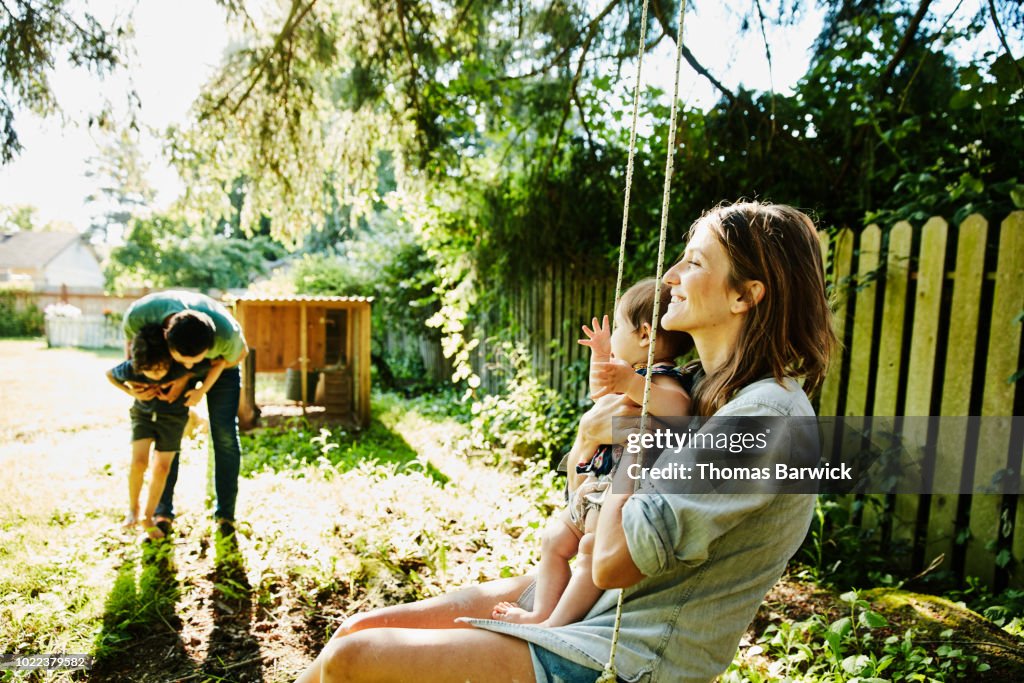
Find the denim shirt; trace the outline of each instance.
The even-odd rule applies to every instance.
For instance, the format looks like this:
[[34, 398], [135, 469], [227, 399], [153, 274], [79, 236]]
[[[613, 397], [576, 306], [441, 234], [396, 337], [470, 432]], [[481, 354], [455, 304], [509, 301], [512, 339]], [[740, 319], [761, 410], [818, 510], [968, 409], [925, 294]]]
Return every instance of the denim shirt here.
[[[646, 491], [631, 496], [622, 510], [622, 523], [631, 558], [646, 578], [624, 590], [621, 627], [616, 653], [616, 668], [621, 679], [651, 683], [693, 683], [711, 681], [730, 665], [743, 634], [761, 603], [805, 537], [814, 512], [814, 494], [746, 493], [668, 494]], [[485, 619], [466, 620], [477, 627], [518, 637], [584, 666], [601, 670], [610, 655], [618, 591], [606, 590], [583, 620], [561, 627], [549, 628]], [[782, 386], [773, 379], [758, 380], [739, 391], [715, 416], [787, 417], [815, 415], [800, 385], [788, 377]]]

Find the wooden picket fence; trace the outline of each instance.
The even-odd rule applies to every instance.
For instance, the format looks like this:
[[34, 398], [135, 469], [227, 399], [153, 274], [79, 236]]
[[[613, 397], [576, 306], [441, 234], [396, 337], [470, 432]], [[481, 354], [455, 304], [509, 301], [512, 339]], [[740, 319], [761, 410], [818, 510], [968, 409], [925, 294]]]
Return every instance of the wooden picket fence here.
[[[971, 215], [957, 228], [936, 217], [917, 227], [903, 221], [886, 230], [874, 224], [857, 234], [847, 228], [822, 237], [822, 250], [835, 303], [837, 333], [843, 342], [843, 351], [833, 364], [818, 401], [819, 414], [855, 416], [1012, 416], [1024, 402], [1024, 383], [1015, 379], [1021, 365], [1021, 318], [1024, 311], [1024, 212], [1014, 212], [998, 225], [991, 225], [980, 215]], [[911, 547], [907, 571], [918, 572], [942, 554], [942, 567], [959, 576], [978, 576], [993, 586], [1024, 586], [1024, 517], [1024, 504], [1018, 506], [1016, 495], [930, 496], [892, 495], [882, 501], [887, 514], [878, 515], [870, 504], [858, 519], [886, 548]], [[576, 344], [582, 324], [613, 309], [614, 276], [596, 276], [581, 266], [552, 267], [540, 278], [509, 293], [499, 310], [478, 321], [478, 337], [487, 338], [487, 329], [500, 330], [525, 345], [538, 376], [558, 392], [585, 400], [588, 348]], [[1008, 428], [1003, 441], [982, 444], [972, 481], [983, 482], [1008, 465], [1020, 472], [1020, 436], [1012, 453]], [[493, 373], [494, 347], [483, 344], [475, 351], [474, 364], [487, 389], [497, 390], [501, 379]], [[957, 476], [964, 463], [938, 462], [936, 468]], [[939, 434], [939, 438], [964, 438], [955, 434]]]
[[[1024, 212], [1014, 212], [996, 227], [979, 215], [971, 215], [955, 230], [939, 217], [917, 227], [902, 221], [886, 232], [873, 224], [856, 236], [847, 229], [821, 242], [836, 297], [836, 327], [845, 347], [841, 361], [832, 366], [819, 400], [819, 414], [857, 416], [1013, 416], [1024, 394], [1017, 376], [1021, 363], [1021, 315], [1024, 310]], [[1017, 495], [945, 495], [893, 495], [885, 500], [888, 516], [863, 515], [862, 524], [877, 528], [884, 546], [902, 541], [912, 547], [909, 570], [917, 572], [940, 556], [956, 576], [976, 576], [997, 587], [1024, 585], [1024, 571], [1019, 561], [1024, 555], [1024, 506], [1018, 506]], [[1020, 435], [1012, 443], [1008, 420], [1006, 430], [987, 430], [973, 472], [961, 472], [965, 462], [935, 462], [935, 471], [956, 478], [962, 474], [977, 487], [1008, 466], [1020, 472]], [[965, 438], [945, 429], [936, 439]]]
[[491, 392], [500, 391], [507, 376], [499, 373], [498, 369], [507, 369], [499, 349], [488, 342], [489, 330], [500, 330], [502, 339], [511, 338], [528, 352], [534, 372], [544, 383], [560, 393], [583, 401], [587, 400], [587, 374], [590, 349], [577, 343], [582, 336], [582, 324], [590, 325], [592, 318], [612, 313], [615, 295], [615, 274], [608, 274], [576, 264], [548, 266], [541, 277], [510, 290], [499, 308], [476, 320], [476, 336], [484, 341], [475, 350], [472, 362], [485, 390]]

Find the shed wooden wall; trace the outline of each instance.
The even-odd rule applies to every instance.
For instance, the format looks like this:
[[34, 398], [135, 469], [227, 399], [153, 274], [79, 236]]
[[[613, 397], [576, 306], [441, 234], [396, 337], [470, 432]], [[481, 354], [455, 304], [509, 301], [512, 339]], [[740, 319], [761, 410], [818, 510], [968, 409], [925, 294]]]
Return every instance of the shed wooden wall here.
[[[257, 351], [257, 372], [281, 372], [289, 368], [298, 368], [302, 352], [299, 331], [300, 323], [300, 306], [293, 304], [244, 304], [244, 311], [241, 315], [245, 334], [249, 346]], [[327, 308], [313, 304], [307, 304], [307, 330], [310, 354], [310, 369], [325, 366], [326, 341], [325, 320]]]

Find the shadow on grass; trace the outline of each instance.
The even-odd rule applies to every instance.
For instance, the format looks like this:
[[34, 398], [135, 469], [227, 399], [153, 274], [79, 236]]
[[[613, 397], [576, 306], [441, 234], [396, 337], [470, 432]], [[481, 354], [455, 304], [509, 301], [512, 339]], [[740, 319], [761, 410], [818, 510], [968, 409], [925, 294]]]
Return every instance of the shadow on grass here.
[[368, 462], [375, 462], [381, 465], [396, 464], [399, 472], [419, 470], [443, 486], [450, 479], [434, 465], [421, 457], [402, 436], [375, 416], [366, 429], [358, 430], [336, 426], [331, 427], [312, 424], [304, 418], [296, 416], [275, 427], [255, 430], [241, 435], [243, 456], [240, 475], [247, 476], [266, 470], [277, 472], [300, 469], [309, 465], [327, 462], [338, 471], [347, 471]]
[[180, 595], [180, 586], [174, 559], [174, 545], [170, 540], [144, 543], [138, 555], [132, 554], [120, 565], [105, 606], [101, 631], [95, 641], [94, 654], [96, 665], [91, 678], [117, 679], [122, 674], [139, 681], [145, 677], [140, 668], [157, 670], [169, 674], [174, 671], [190, 671], [193, 667], [180, 636], [182, 622], [175, 609]]
[[247, 577], [243, 556], [238, 547], [238, 534], [220, 528], [214, 535], [214, 566], [211, 578], [214, 585], [212, 596], [214, 624], [210, 636], [206, 659], [202, 665], [202, 671], [213, 680], [245, 681], [258, 683], [263, 681], [261, 656], [259, 643], [253, 632], [253, 611], [252, 590]]

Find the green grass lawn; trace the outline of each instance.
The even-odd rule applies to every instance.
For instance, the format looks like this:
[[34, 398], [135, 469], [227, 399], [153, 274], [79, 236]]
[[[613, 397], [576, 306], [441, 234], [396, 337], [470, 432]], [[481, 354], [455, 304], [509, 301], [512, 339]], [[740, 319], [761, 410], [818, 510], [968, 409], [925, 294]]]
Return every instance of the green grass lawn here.
[[[331, 430], [323, 439], [316, 428], [296, 440], [294, 426], [248, 438], [240, 486], [238, 547], [225, 546], [210, 523], [205, 440], [185, 443], [175, 501], [179, 514], [174, 542], [155, 551], [118, 526], [124, 512], [129, 451], [128, 398], [108, 385], [103, 373], [120, 355], [44, 347], [39, 341], [0, 341], [0, 369], [5, 409], [0, 418], [0, 652], [32, 654], [56, 652], [93, 654], [101, 660], [89, 679], [152, 681], [175, 679], [290, 681], [313, 657], [341, 618], [355, 610], [433, 595], [456, 586], [527, 570], [536, 559], [542, 522], [559, 500], [553, 479], [502, 472], [452, 455], [445, 445], [462, 427], [442, 417], [423, 417], [392, 396], [375, 396], [373, 425], [362, 433]], [[288, 459], [299, 448], [327, 453], [324, 458]], [[66, 674], [37, 675], [38, 680], [63, 680]]]
[[[173, 542], [153, 545], [118, 527], [126, 507], [130, 400], [107, 383], [103, 372], [119, 360], [121, 354], [48, 348], [38, 340], [0, 340], [0, 534], [0, 653], [87, 653], [99, 658], [95, 668], [72, 679], [150, 681], [290, 681], [309, 663], [344, 616], [364, 609], [431, 596], [457, 587], [529, 570], [538, 558], [540, 529], [561, 503], [560, 483], [541, 465], [515, 471], [487, 464], [493, 459], [458, 456], [452, 443], [465, 440], [465, 426], [448, 417], [449, 405], [374, 394], [372, 426], [360, 432], [296, 421], [244, 436], [236, 541], [219, 538], [211, 521], [206, 438], [185, 442], [175, 501], [178, 513]], [[723, 680], [732, 683], [769, 681], [934, 680], [1020, 681], [1024, 672], [1024, 642], [938, 600], [847, 597], [789, 578], [769, 595]], [[22, 675], [5, 671], [0, 680], [67, 681], [68, 673]], [[882, 613], [887, 602], [903, 611]], [[854, 672], [878, 671], [874, 679]]]

